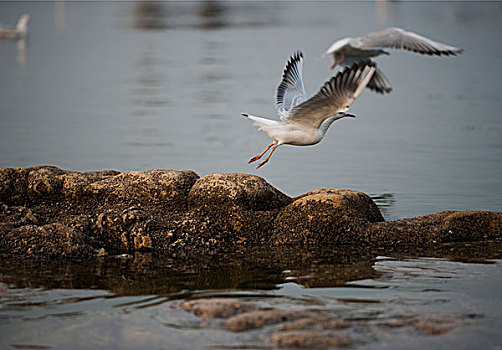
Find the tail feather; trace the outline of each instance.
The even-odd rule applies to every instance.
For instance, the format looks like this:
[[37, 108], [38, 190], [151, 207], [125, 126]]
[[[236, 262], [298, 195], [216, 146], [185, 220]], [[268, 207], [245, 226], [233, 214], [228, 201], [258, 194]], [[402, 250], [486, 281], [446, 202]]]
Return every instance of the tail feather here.
[[279, 124], [279, 122], [277, 121], [264, 118], [242, 113], [241, 115], [252, 120], [253, 124], [260, 127]]

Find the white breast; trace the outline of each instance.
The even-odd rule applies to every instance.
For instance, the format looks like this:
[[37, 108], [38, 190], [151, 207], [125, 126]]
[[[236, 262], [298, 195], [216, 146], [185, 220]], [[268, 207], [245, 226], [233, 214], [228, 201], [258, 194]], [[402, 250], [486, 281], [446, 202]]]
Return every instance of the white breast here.
[[320, 134], [317, 129], [309, 128], [305, 128], [299, 125], [292, 124], [286, 123], [282, 123], [278, 125], [262, 127], [262, 130], [267, 133], [269, 137], [281, 144], [288, 144], [292, 145], [301, 146], [312, 145], [317, 143], [323, 138]]

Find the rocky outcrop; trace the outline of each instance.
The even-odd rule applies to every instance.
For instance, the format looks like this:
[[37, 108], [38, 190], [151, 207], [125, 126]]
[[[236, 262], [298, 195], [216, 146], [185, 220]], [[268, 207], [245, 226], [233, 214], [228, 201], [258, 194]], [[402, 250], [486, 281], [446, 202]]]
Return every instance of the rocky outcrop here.
[[442, 212], [414, 218], [385, 222], [378, 208], [369, 196], [358, 191], [324, 189], [310, 192], [296, 198], [290, 198], [259, 177], [245, 174], [211, 174], [201, 178], [191, 170], [152, 170], [143, 172], [135, 171], [121, 173], [114, 171], [79, 172], [67, 171], [52, 166], [40, 166], [27, 168], [0, 168], [0, 254], [7, 255], [12, 254], [51, 257], [77, 256], [81, 257], [106, 253], [128, 253], [136, 251], [154, 251], [175, 254], [181, 250], [199, 249], [203, 252], [213, 252], [231, 247], [298, 245], [347, 245], [362, 244], [382, 246], [410, 245], [419, 246], [447, 242], [500, 239], [502, 235], [502, 212]]
[[392, 245], [405, 245], [426, 246], [449, 242], [475, 241], [492, 240], [502, 238], [502, 213], [498, 212], [476, 211], [444, 211], [436, 213], [407, 219], [393, 221], [376, 223], [368, 226], [366, 234], [368, 243], [385, 246]]
[[303, 244], [307, 245], [312, 243], [319, 244], [333, 243], [340, 244], [351, 244], [364, 241], [368, 224], [384, 220], [377, 206], [369, 196], [361, 192], [346, 190], [333, 190], [325, 189], [313, 191], [298, 197], [295, 201], [280, 211], [275, 221], [275, 227], [273, 240], [275, 244]]

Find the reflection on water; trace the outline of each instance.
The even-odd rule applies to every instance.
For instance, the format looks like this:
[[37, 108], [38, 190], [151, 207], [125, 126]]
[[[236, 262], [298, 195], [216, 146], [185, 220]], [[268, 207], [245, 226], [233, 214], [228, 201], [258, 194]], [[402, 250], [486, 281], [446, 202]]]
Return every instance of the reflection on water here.
[[233, 252], [211, 256], [201, 256], [195, 252], [178, 256], [162, 256], [149, 253], [137, 253], [133, 256], [128, 255], [97, 259], [91, 262], [73, 261], [28, 261], [15, 259], [2, 261], [0, 272], [3, 282], [7, 282], [19, 288], [34, 288], [97, 289], [108, 290], [117, 295], [147, 295], [151, 294], [168, 296], [183, 291], [230, 289], [234, 290], [265, 289], [276, 289], [277, 285], [292, 281], [306, 288], [323, 288], [343, 286], [348, 282], [379, 277], [374, 265], [384, 256], [399, 260], [422, 256], [445, 259], [453, 262], [491, 264], [494, 259], [502, 259], [501, 243], [467, 243], [465, 244], [445, 244], [434, 248], [393, 250], [388, 248], [383, 249], [346, 247], [325, 249], [319, 248], [314, 249], [282, 248], [274, 250], [259, 248]]
[[28, 44], [27, 39], [24, 38], [22, 39], [17, 40], [17, 62], [22, 66], [26, 64], [26, 60], [27, 48]]
[[136, 78], [137, 86], [133, 91], [134, 96], [132, 102], [138, 109], [133, 112], [135, 116], [143, 116], [149, 113], [152, 108], [160, 108], [169, 103], [168, 95], [165, 90], [165, 76], [159, 72], [159, 59], [155, 53], [155, 48], [151, 47], [146, 47], [140, 58], [136, 60], [135, 64], [137, 76]]
[[200, 3], [199, 14], [201, 21], [201, 27], [205, 29], [214, 29], [221, 28], [227, 25], [226, 18], [226, 9], [225, 2], [219, 1], [213, 1], [209, 0]]
[[376, 195], [371, 195], [371, 197], [375, 203], [376, 203], [380, 210], [383, 216], [388, 218], [391, 214], [396, 201], [394, 194], [390, 193], [382, 193], [384, 194]]
[[[478, 344], [490, 346], [497, 342], [496, 318], [500, 309], [502, 243], [472, 243], [468, 244], [450, 244], [428, 249], [400, 251], [350, 248], [309, 250], [279, 249], [272, 251], [257, 250], [210, 256], [193, 254], [174, 257], [138, 253], [133, 256], [109, 257], [83, 262], [3, 260], [0, 265], [0, 346], [23, 344], [40, 345], [61, 348], [79, 341], [99, 330], [102, 338], [91, 337], [90, 344], [131, 349], [141, 344], [148, 347], [184, 348], [192, 341], [192, 348], [203, 348], [209, 345], [246, 347], [252, 345], [260, 348], [266, 345], [271, 329], [265, 328], [259, 332], [234, 333], [223, 331], [221, 321], [201, 320], [178, 306], [184, 301], [205, 298], [231, 298], [252, 303], [254, 307], [282, 312], [289, 310], [343, 321], [345, 334], [359, 347], [375, 345], [398, 349], [403, 340], [418, 349], [431, 341], [430, 334], [453, 334], [435, 339], [433, 344]], [[131, 332], [136, 335], [135, 339], [126, 336]], [[44, 330], [35, 334], [31, 329]]]
[[55, 25], [56, 29], [60, 32], [64, 30], [65, 28], [65, 22], [66, 0], [55, 0], [54, 3], [54, 13]]
[[147, 30], [184, 29], [191, 29], [214, 30], [231, 27], [235, 28], [239, 27], [258, 26], [271, 26], [276, 25], [277, 21], [276, 12], [280, 10], [280, 6], [272, 4], [258, 4], [250, 2], [236, 4], [226, 1], [210, 1], [184, 2], [162, 2], [140, 1], [136, 2], [132, 12], [134, 17], [133, 26], [138, 29]]
[[135, 3], [135, 8], [134, 13], [135, 17], [134, 26], [139, 29], [145, 29], [149, 30], [154, 29], [163, 29], [167, 28], [165, 3], [160, 2], [140, 1]]

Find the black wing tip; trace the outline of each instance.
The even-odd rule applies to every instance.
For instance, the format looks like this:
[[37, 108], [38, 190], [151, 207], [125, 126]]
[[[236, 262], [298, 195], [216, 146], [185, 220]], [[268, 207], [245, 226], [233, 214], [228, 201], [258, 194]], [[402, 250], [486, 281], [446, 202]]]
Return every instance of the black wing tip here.
[[303, 53], [301, 50], [297, 49], [290, 57], [286, 65], [283, 76], [296, 62], [297, 62], [301, 61], [304, 57]]
[[455, 56], [464, 53], [465, 50], [461, 48], [459, 49], [437, 50], [429, 50], [413, 49], [409, 48], [411, 49], [405, 49], [409, 51], [420, 54], [431, 56]]
[[297, 61], [299, 59], [303, 59], [304, 57], [303, 52], [299, 49], [297, 49], [291, 57], [291, 58], [295, 59], [296, 57]]
[[367, 88], [371, 89], [370, 90], [382, 95], [389, 94], [391, 91], [392, 93], [393, 88], [381, 88], [373, 86], [369, 86], [368, 84]]
[[284, 69], [282, 77], [284, 78], [293, 68], [296, 64], [297, 62], [301, 62], [301, 61], [303, 58], [303, 54], [301, 51], [297, 50], [289, 59]]
[[289, 58], [289, 59], [284, 69], [282, 77], [284, 78], [293, 68], [296, 64], [297, 62], [301, 62], [302, 58], [303, 60], [303, 55], [302, 51], [298, 50]]

